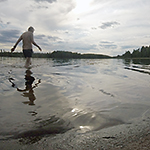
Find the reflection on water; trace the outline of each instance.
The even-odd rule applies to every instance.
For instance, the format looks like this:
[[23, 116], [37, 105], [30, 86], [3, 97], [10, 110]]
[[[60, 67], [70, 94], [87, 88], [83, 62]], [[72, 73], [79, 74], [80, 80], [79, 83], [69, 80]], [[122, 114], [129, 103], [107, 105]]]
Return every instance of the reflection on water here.
[[34, 92], [34, 88], [36, 88], [37, 87], [40, 82], [41, 84], [41, 80], [39, 79], [37, 83], [36, 82], [34, 86], [32, 85], [35, 79], [32, 75], [31, 77], [32, 72], [30, 70], [26, 70], [25, 81], [26, 79], [25, 84], [25, 89], [21, 89], [17, 88], [17, 89], [19, 92], [23, 92], [22, 96], [24, 97], [28, 97], [29, 101], [23, 102], [25, 104], [34, 105], [34, 102], [36, 98]]
[[36, 82], [34, 86], [33, 83], [35, 79], [32, 75], [31, 77], [32, 72], [31, 70], [30, 72], [29, 68], [27, 71], [26, 69], [25, 79], [24, 77], [25, 81], [25, 87], [24, 89], [20, 89], [19, 86], [18, 88], [14, 82], [14, 79], [12, 78], [7, 79], [11, 82], [12, 86], [13, 87], [18, 89], [16, 90], [23, 93], [21, 95], [24, 97], [26, 97], [30, 100], [28, 101], [23, 102], [24, 104], [35, 105], [34, 102], [36, 99], [34, 92], [34, 88], [38, 87], [38, 83], [39, 84], [41, 83], [41, 79], [39, 79], [37, 83]]
[[150, 65], [150, 59], [124, 59], [122, 60], [125, 65], [130, 65], [134, 64], [143, 65]]
[[[120, 59], [80, 59], [64, 60], [42, 59], [33, 59], [33, 65], [32, 69], [26, 70], [22, 67], [24, 64], [20, 58], [7, 58], [5, 59], [1, 59], [0, 82], [0, 120], [1, 124], [0, 131], [0, 140], [8, 137], [21, 139], [20, 142], [27, 143], [36, 142], [46, 135], [50, 135], [61, 134], [70, 130], [76, 133], [80, 132], [81, 133], [99, 130], [108, 127], [128, 123], [135, 118], [147, 115], [147, 113], [150, 108], [150, 93], [149, 95], [150, 81], [149, 74], [145, 73], [150, 71], [150, 60], [134, 60], [128, 59], [124, 60]], [[29, 105], [23, 105], [22, 102]], [[27, 106], [32, 104], [32, 107]]]
[[142, 73], [149, 74], [150, 76], [150, 59], [126, 59], [124, 60], [125, 66], [124, 68], [132, 71], [136, 71]]

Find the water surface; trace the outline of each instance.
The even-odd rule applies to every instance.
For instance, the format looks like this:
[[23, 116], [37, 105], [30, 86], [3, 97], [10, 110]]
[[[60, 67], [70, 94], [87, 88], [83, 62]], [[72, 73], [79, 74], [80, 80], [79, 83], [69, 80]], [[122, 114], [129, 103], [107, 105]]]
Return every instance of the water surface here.
[[150, 60], [133, 60], [111, 59], [76, 59], [64, 60], [42, 59], [38, 59], [34, 58], [32, 68], [28, 70], [33, 73], [29, 75], [34, 78], [32, 85], [32, 90], [28, 90], [27, 81], [25, 78], [27, 71], [24, 67], [24, 58], [0, 58], [0, 68], [1, 66], [0, 75], [0, 139], [19, 138], [23, 138], [32, 136], [41, 137], [46, 135], [53, 136], [56, 134], [62, 134], [71, 130], [77, 133], [81, 133], [98, 130], [112, 126], [129, 123], [132, 123], [133, 120], [146, 115], [150, 108], [150, 95], [149, 91], [150, 87]]

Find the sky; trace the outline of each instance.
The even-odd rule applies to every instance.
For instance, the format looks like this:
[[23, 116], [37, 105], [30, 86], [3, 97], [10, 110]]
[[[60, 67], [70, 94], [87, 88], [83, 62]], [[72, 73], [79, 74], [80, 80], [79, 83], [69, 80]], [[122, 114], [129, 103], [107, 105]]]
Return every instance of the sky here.
[[[150, 0], [0, 0], [0, 49], [4, 49], [7, 51], [9, 51], [23, 32], [27, 31], [28, 27], [31, 26], [35, 27], [34, 38], [35, 42], [41, 47], [44, 53], [56, 51], [58, 50], [75, 52], [82, 53], [86, 53], [103, 54], [113, 56], [120, 55], [124, 53], [129, 50], [131, 52], [135, 49], [141, 48], [143, 46], [149, 46], [150, 44]], [[15, 51], [22, 51], [22, 43], [20, 43]], [[39, 52], [39, 50], [34, 46], [34, 52]]]

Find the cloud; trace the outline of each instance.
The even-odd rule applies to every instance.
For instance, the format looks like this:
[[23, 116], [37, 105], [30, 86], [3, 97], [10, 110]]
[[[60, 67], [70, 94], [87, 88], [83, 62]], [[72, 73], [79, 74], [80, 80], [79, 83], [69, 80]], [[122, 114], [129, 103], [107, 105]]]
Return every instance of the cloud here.
[[138, 48], [138, 46], [134, 45], [124, 45], [126, 46], [121, 46], [121, 48], [127, 50], [127, 49], [130, 50]]
[[20, 35], [19, 36], [20, 32], [19, 30], [3, 30], [1, 31], [0, 32], [0, 43], [4, 43], [11, 42], [11, 43], [16, 41], [19, 37]]
[[78, 50], [82, 50], [82, 51], [87, 50], [90, 51], [88, 50], [93, 50], [97, 48], [97, 45], [93, 44], [81, 45], [83, 44], [79, 45], [81, 44], [77, 45], [76, 45], [75, 49]]
[[45, 2], [52, 3], [58, 1], [56, 0], [35, 0], [33, 1], [40, 2]]
[[41, 35], [36, 35], [35, 38], [40, 40], [45, 38], [49, 39], [53, 41], [61, 40], [62, 39], [56, 36], [47, 36], [43, 34], [39, 34]]
[[53, 41], [61, 40], [61, 38], [54, 36], [48, 36], [48, 40], [49, 39]]
[[37, 37], [35, 38], [40, 40], [46, 37], [45, 35], [41, 34], [42, 35], [38, 35], [34, 36]]
[[0, 0], [0, 2], [3, 2], [8, 0]]
[[91, 27], [92, 30], [97, 30], [97, 28], [95, 27]]
[[3, 22], [3, 21], [0, 17], [0, 25], [1, 27], [5, 27], [11, 23], [9, 22]]
[[53, 43], [54, 42], [49, 42], [49, 45], [48, 45], [50, 50], [59, 50], [68, 51], [77, 52], [84, 53], [93, 52], [97, 50], [97, 45], [89, 43], [85, 44], [81, 42], [75, 41], [66, 41], [60, 40], [62, 41], [56, 41]]
[[101, 24], [103, 25], [99, 26], [99, 28], [104, 29], [116, 26], [116, 25], [120, 25], [121, 24], [115, 21], [110, 21], [112, 22], [105, 22]]
[[[60, 0], [60, 1], [53, 3], [39, 3], [31, 4], [29, 8], [30, 12], [31, 12], [29, 16], [28, 14], [29, 20], [30, 21], [32, 21], [35, 25], [33, 26], [40, 26], [45, 30], [44, 32], [51, 32], [58, 30], [67, 30], [69, 27], [73, 17], [74, 16], [69, 13], [75, 8], [75, 4], [74, 1], [70, 0]], [[34, 18], [33, 20], [29, 18]]]
[[118, 46], [115, 44], [114, 43], [114, 42], [105, 41], [101, 41], [99, 45], [101, 47], [99, 48], [106, 49], [117, 49]]

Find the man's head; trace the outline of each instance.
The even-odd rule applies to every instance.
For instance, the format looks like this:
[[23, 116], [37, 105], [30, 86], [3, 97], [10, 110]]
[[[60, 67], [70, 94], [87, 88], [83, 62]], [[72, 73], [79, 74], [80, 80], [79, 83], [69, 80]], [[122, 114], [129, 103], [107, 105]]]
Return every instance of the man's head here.
[[28, 31], [33, 32], [34, 32], [34, 29], [31, 25], [28, 29]]

